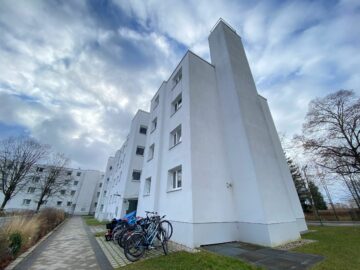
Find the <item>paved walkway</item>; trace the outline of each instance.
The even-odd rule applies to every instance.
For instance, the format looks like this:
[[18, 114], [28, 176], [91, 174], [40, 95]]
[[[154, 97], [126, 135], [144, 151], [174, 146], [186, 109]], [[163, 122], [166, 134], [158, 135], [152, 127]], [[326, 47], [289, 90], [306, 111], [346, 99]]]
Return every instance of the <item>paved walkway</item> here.
[[28, 258], [18, 265], [15, 269], [45, 270], [62, 270], [75, 269], [80, 270], [84, 269], [93, 270], [101, 269], [96, 259], [95, 253], [93, 249], [84, 226], [86, 226], [83, 222], [81, 217], [72, 217], [56, 232], [45, 241], [44, 245], [38, 247]]
[[263, 247], [239, 242], [231, 242], [233, 243], [228, 243], [204, 246], [202, 247], [209, 251], [217, 253], [223, 255], [237, 258], [251, 263], [269, 270], [286, 270], [290, 269], [297, 270], [302, 270], [309, 269], [309, 267], [322, 260], [324, 258], [322, 256], [292, 252]]
[[[323, 220], [322, 225], [327, 226], [360, 226], [360, 221], [324, 221]], [[318, 221], [307, 221], [307, 225], [320, 226], [321, 226], [321, 223]]]

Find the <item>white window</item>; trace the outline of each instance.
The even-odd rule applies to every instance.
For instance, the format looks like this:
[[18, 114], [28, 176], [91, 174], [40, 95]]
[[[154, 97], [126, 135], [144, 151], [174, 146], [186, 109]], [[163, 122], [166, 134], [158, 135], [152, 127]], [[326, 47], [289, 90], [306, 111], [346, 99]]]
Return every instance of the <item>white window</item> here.
[[150, 177], [146, 179], [145, 182], [144, 195], [150, 195], [151, 185], [151, 177]]
[[181, 108], [182, 104], [182, 94], [180, 93], [175, 99], [172, 103], [171, 114], [171, 115], [178, 111]]
[[66, 194], [66, 190], [61, 190], [60, 193], [61, 195], [65, 195]]
[[40, 177], [38, 176], [37, 176], [33, 178], [32, 182], [34, 183], [38, 183], [40, 181]]
[[27, 192], [30, 193], [34, 193], [35, 191], [35, 187], [29, 187]]
[[71, 206], [72, 202], [70, 201], [68, 201], [67, 204], [67, 206]]
[[100, 192], [97, 192], [97, 198], [99, 198], [100, 194]]
[[182, 167], [180, 166], [174, 168], [169, 171], [169, 180], [168, 182], [169, 190], [174, 190], [181, 189], [182, 185]]
[[182, 68], [180, 68], [178, 72], [176, 74], [173, 79], [173, 87], [174, 87], [181, 81], [182, 77]]
[[39, 172], [43, 172], [44, 168], [41, 167], [37, 167], [36, 171]]
[[155, 144], [152, 144], [149, 148], [148, 157], [148, 161], [152, 159], [153, 159], [154, 156]]
[[67, 176], [71, 176], [72, 175], [72, 171], [68, 171], [67, 174]]
[[141, 177], [141, 171], [137, 170], [133, 170], [132, 176], [132, 180], [137, 181], [139, 181]]
[[147, 127], [145, 126], [140, 126], [139, 133], [141, 134], [145, 134], [146, 136], [147, 131]]
[[170, 134], [170, 148], [174, 147], [175, 146], [181, 142], [182, 133], [181, 130], [181, 125], [180, 125], [174, 129]]
[[79, 181], [74, 181], [74, 184], [75, 186], [78, 185]]
[[61, 206], [62, 205], [62, 201], [57, 201], [57, 206]]
[[151, 126], [151, 132], [152, 132], [156, 129], [157, 125], [157, 118], [153, 119]]
[[144, 149], [146, 148], [139, 146], [136, 148], [136, 155], [143, 156], [144, 154]]
[[74, 196], [76, 192], [77, 191], [73, 190], [71, 192], [71, 196]]
[[31, 201], [30, 199], [24, 199], [23, 201], [23, 205], [29, 205]]
[[77, 172], [76, 176], [77, 174], [77, 176], [81, 176], [81, 172]]

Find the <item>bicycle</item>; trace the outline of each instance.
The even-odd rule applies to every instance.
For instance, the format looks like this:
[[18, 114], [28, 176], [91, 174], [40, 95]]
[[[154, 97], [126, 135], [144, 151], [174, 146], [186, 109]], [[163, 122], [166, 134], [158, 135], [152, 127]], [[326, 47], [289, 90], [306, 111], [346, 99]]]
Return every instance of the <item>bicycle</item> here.
[[124, 253], [127, 259], [133, 262], [139, 260], [144, 254], [146, 249], [150, 249], [153, 245], [156, 238], [160, 241], [165, 255], [169, 254], [168, 253], [168, 241], [167, 234], [164, 229], [160, 225], [161, 221], [166, 217], [164, 216], [162, 217], [158, 216], [154, 216], [149, 218], [150, 222], [148, 228], [142, 231], [135, 231], [129, 235], [125, 242], [124, 249]]

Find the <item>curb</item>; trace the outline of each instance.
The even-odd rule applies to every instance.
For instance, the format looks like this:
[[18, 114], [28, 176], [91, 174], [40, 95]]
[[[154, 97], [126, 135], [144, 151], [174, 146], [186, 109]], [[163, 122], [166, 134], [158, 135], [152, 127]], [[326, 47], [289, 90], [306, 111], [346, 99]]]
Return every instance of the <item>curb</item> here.
[[43, 242], [49, 237], [63, 225], [67, 220], [67, 217], [64, 221], [59, 224], [51, 231], [46, 235], [40, 239], [37, 243], [19, 256], [11, 263], [4, 269], [6, 270], [12, 270], [26, 258]]

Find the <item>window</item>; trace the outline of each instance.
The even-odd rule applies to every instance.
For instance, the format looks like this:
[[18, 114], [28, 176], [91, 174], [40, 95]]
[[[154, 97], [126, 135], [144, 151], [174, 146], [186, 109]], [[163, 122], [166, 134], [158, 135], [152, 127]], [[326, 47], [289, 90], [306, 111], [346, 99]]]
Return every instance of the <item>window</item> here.
[[40, 167], [37, 167], [36, 172], [43, 172], [44, 168]]
[[146, 179], [145, 182], [144, 195], [150, 195], [151, 185], [151, 177], [150, 177]]
[[35, 187], [29, 187], [27, 192], [30, 193], [34, 193], [35, 191]]
[[112, 170], [112, 166], [111, 167], [110, 165], [109, 170]]
[[182, 186], [182, 167], [180, 166], [177, 167], [169, 171], [169, 190], [173, 190], [180, 189]]
[[148, 160], [149, 162], [152, 158], [153, 159], [154, 156], [155, 144], [152, 144], [149, 148], [148, 156]]
[[38, 183], [40, 181], [40, 177], [38, 176], [37, 176], [33, 178], [32, 182], [34, 183]]
[[174, 147], [175, 146], [181, 142], [181, 138], [182, 134], [181, 129], [181, 125], [180, 125], [174, 129], [170, 134], [170, 148]]
[[24, 199], [23, 201], [23, 205], [29, 205], [31, 201], [30, 199]]
[[87, 209], [83, 207], [82, 209], [81, 207], [81, 210], [82, 212], [86, 210]]
[[79, 181], [74, 181], [74, 184], [75, 186], [78, 185]]
[[132, 176], [132, 180], [139, 181], [141, 177], [141, 171], [137, 170], [133, 170]]
[[107, 181], [109, 181], [109, 177], [108, 176]]
[[182, 68], [180, 68], [178, 72], [176, 74], [173, 79], [173, 85], [174, 87], [181, 81], [182, 77]]
[[100, 189], [102, 187], [102, 183], [100, 183], [99, 185]]
[[66, 191], [67, 190], [61, 190], [60, 193], [61, 195], [65, 195]]
[[71, 206], [72, 202], [70, 201], [68, 201], [67, 204], [67, 206]]
[[139, 132], [142, 134], [145, 134], [146, 136], [147, 131], [147, 127], [145, 126], [140, 126]]
[[153, 119], [151, 126], [151, 132], [152, 132], [156, 129], [157, 125], [157, 118]]
[[106, 195], [107, 191], [105, 189], [104, 193], [104, 197]]
[[159, 95], [158, 95], [154, 98], [153, 105], [152, 108], [153, 106], [153, 111], [159, 104]]
[[76, 176], [77, 174], [77, 176], [81, 176], [81, 172], [77, 172]]
[[97, 202], [95, 202], [94, 205], [95, 209], [97, 206]]
[[101, 203], [100, 211], [102, 212], [104, 207], [103, 203], [102, 205]]
[[68, 171], [67, 174], [67, 176], [71, 176], [72, 175], [72, 171]]
[[62, 201], [57, 201], [57, 206], [61, 206], [62, 205]]
[[146, 148], [139, 146], [136, 148], [136, 155], [138, 155], [143, 156], [144, 154], [144, 149]]
[[77, 191], [73, 190], [71, 192], [71, 196], [74, 196], [76, 192]]
[[180, 93], [175, 99], [172, 103], [171, 113], [172, 115], [180, 109], [182, 105], [182, 94]]
[[97, 199], [100, 195], [100, 192], [97, 192]]

